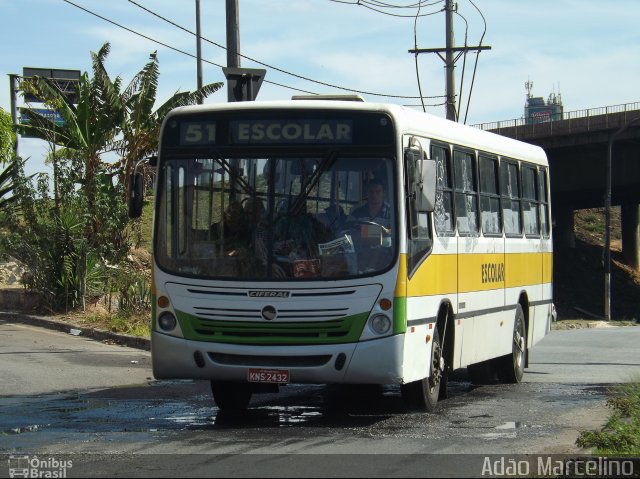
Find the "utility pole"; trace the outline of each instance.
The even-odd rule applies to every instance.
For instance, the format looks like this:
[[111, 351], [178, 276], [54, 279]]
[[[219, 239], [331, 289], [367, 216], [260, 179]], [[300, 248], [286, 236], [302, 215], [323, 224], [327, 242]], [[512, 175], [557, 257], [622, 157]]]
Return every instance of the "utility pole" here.
[[[239, 15], [238, 0], [226, 0], [226, 29], [227, 51], [227, 68], [240, 68], [241, 64], [240, 49], [239, 26]], [[231, 88], [227, 84], [228, 96], [228, 101], [232, 102], [237, 100]]]
[[[196, 27], [197, 49], [197, 89], [200, 90], [203, 86], [202, 58], [201, 43], [201, 33], [200, 10], [200, 0], [195, 0], [196, 16]], [[203, 104], [203, 99], [201, 96], [198, 100], [198, 104]]]
[[[453, 0], [445, 0], [445, 6], [446, 48], [418, 49], [409, 50], [409, 53], [417, 55], [421, 53], [436, 53], [444, 61], [446, 77], [445, 85], [446, 105], [446, 119], [454, 121], [458, 121], [456, 110], [455, 70], [455, 63], [464, 52], [475, 51], [490, 50], [491, 46], [479, 46], [455, 47], [455, 43], [453, 21], [453, 15], [458, 7]], [[445, 53], [444, 58], [442, 53]]]
[[247, 101], [253, 101], [256, 97], [266, 74], [266, 70], [260, 69], [241, 68], [240, 42], [239, 35], [239, 15], [238, 0], [226, 0], [226, 27], [227, 49], [227, 67], [223, 67], [223, 72], [227, 80], [228, 102]]
[[[10, 95], [11, 111], [12, 121], [13, 125], [17, 125], [18, 120], [17, 115], [17, 103], [18, 81], [18, 75], [14, 74], [9, 74], [10, 82]], [[13, 150], [14, 156], [18, 156], [18, 140], [19, 136], [16, 132], [15, 141], [13, 146]]]
[[454, 5], [452, 0], [445, 0], [446, 43], [446, 58], [445, 62], [446, 80], [446, 118], [453, 121], [457, 121], [456, 108], [455, 70], [455, 62], [453, 49], [455, 45], [453, 22]]

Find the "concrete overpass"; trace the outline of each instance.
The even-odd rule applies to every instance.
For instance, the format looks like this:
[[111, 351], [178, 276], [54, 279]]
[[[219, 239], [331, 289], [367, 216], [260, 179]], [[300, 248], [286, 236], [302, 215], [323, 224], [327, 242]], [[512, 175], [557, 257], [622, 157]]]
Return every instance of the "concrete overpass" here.
[[640, 117], [640, 102], [564, 113], [561, 119], [540, 123], [526, 123], [525, 119], [520, 119], [475, 125], [479, 128], [540, 146], [546, 151], [550, 164], [552, 207], [555, 224], [556, 244], [560, 247], [572, 247], [575, 243], [573, 219], [574, 210], [604, 206], [608, 141], [620, 128], [629, 127], [616, 135], [613, 150], [612, 175], [612, 206], [621, 206], [623, 253], [628, 263], [640, 270], [640, 120], [631, 125], [629, 123]]

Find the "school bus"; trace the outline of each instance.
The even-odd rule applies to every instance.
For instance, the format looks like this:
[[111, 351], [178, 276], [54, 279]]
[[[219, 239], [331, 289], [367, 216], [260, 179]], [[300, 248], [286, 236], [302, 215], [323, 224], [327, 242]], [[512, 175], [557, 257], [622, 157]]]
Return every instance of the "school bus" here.
[[[552, 300], [552, 248], [548, 162], [543, 149], [396, 105], [322, 99], [299, 99], [273, 102], [251, 102], [185, 107], [171, 111], [162, 125], [157, 164], [153, 250], [152, 360], [155, 378], [210, 379], [214, 399], [220, 410], [248, 408], [252, 394], [290, 383], [398, 385], [408, 407], [433, 412], [439, 398], [446, 397], [448, 376], [454, 369], [467, 368], [472, 382], [521, 382], [529, 351], [549, 331], [554, 311]], [[141, 188], [132, 188], [132, 216], [140, 213]]]

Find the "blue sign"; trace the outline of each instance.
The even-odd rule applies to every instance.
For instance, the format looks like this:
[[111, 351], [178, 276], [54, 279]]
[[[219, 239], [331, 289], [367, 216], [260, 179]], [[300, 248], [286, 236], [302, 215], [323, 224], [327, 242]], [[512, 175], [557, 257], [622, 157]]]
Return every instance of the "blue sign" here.
[[[46, 109], [31, 108], [30, 110], [44, 117], [53, 122], [55, 122], [56, 126], [64, 126], [65, 122], [64, 120], [58, 111]], [[29, 124], [29, 119], [23, 116], [20, 120], [20, 124]]]

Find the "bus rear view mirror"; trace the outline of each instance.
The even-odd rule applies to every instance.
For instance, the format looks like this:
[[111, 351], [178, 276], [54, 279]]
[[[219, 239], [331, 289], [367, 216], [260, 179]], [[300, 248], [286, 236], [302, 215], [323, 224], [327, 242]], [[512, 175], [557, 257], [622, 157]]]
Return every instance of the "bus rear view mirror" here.
[[418, 211], [423, 211], [430, 212], [434, 211], [435, 205], [436, 179], [436, 161], [429, 159], [424, 159], [422, 162], [422, 174], [418, 185], [417, 198], [417, 205]]
[[142, 213], [144, 190], [143, 192], [144, 180], [142, 172], [136, 172], [131, 175], [130, 174], [129, 183], [128, 212], [129, 217], [133, 219], [140, 217]]

